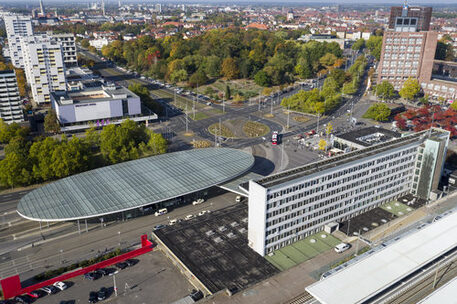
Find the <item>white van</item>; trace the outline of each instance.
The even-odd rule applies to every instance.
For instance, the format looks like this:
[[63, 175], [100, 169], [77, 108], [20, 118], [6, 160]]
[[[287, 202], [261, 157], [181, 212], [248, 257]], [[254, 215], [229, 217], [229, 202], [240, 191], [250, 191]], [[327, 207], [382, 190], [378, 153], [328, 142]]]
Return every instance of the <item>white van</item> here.
[[349, 249], [350, 248], [350, 244], [345, 243], [341, 243], [337, 245], [336, 244], [335, 248], [334, 248], [337, 253], [341, 253]]
[[155, 216], [159, 216], [162, 215], [167, 214], [168, 211], [167, 208], [162, 208], [164, 209], [159, 209], [159, 210], [155, 212]]

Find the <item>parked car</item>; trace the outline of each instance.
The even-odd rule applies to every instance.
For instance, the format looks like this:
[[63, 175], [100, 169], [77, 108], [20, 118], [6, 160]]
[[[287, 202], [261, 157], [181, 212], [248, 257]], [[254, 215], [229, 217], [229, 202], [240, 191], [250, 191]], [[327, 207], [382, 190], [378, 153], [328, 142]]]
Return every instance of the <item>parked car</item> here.
[[43, 291], [47, 293], [48, 294], [54, 294], [58, 292], [60, 290], [58, 289], [54, 286], [50, 285], [51, 286], [46, 286], [40, 289]]
[[166, 227], [166, 225], [162, 224], [158, 224], [160, 225], [155, 225], [154, 227], [154, 231], [162, 229]]
[[199, 211], [198, 216], [202, 216], [206, 214], [207, 212], [208, 211], [204, 210], [200, 212]]
[[23, 304], [28, 304], [33, 302], [32, 298], [26, 295], [19, 295], [21, 296], [17, 296], [13, 299], [17, 302]]
[[96, 273], [97, 273], [101, 276], [105, 276], [109, 275], [110, 271], [108, 269], [104, 268], [101, 268], [97, 270]]
[[133, 266], [137, 263], [138, 263], [138, 260], [128, 259], [124, 262], [130, 267]]
[[193, 216], [195, 215], [189, 214], [191, 215], [187, 215], [185, 218], [185, 220], [189, 220], [195, 217]]
[[90, 272], [85, 274], [84, 273], [84, 278], [90, 280], [95, 280], [99, 278], [101, 276], [98, 273], [94, 272]]
[[105, 300], [107, 297], [107, 289], [104, 287], [103, 287], [98, 291], [97, 295], [97, 299], [100, 301]]
[[334, 248], [337, 253], [341, 253], [349, 249], [350, 248], [350, 244], [345, 243], [341, 243], [337, 245], [336, 244], [335, 248]]
[[43, 291], [41, 290], [34, 290], [36, 291], [32, 291], [27, 294], [28, 295], [33, 298], [40, 298], [46, 295], [47, 294]]
[[97, 292], [90, 292], [89, 297], [88, 303], [97, 303], [98, 301]]
[[59, 281], [56, 282], [52, 285], [62, 291], [66, 289], [67, 289], [68, 286], [63, 282]]
[[116, 263], [115, 266], [122, 270], [123, 269], [127, 268], [128, 266], [128, 264], [124, 262], [118, 262], [120, 263]]
[[242, 197], [239, 195], [237, 196], [236, 197], [235, 202], [238, 203], [240, 203], [242, 201]]
[[198, 199], [194, 201], [193, 202], [192, 204], [194, 205], [198, 205], [203, 203], [204, 201], [205, 200], [201, 198], [199, 199]]
[[176, 224], [177, 222], [178, 224], [178, 219], [173, 219], [169, 221], [169, 225], [171, 226]]
[[158, 216], [163, 215], [167, 213], [168, 213], [168, 212], [167, 208], [162, 208], [155, 212], [155, 216]]

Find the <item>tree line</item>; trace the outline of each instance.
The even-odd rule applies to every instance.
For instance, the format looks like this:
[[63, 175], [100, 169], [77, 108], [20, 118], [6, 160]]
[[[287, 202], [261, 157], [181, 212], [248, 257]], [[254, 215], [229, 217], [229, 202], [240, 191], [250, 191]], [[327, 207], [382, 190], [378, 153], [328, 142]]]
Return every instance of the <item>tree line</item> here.
[[87, 130], [84, 138], [73, 137], [69, 139], [63, 135], [60, 139], [50, 137], [38, 138], [33, 141], [27, 140], [28, 129], [14, 124], [9, 125], [0, 120], [0, 142], [5, 144], [5, 158], [0, 161], [0, 184], [6, 187], [26, 186], [31, 184], [45, 182], [61, 178], [106, 165], [113, 164], [148, 156], [166, 153], [167, 149], [167, 142], [162, 135], [149, 130], [143, 125], [127, 119], [119, 125], [107, 125], [99, 132], [93, 127]]
[[275, 32], [255, 30], [246, 30], [239, 28], [211, 30], [200, 36], [184, 39], [181, 34], [154, 40], [152, 36], [143, 36], [134, 40], [125, 41], [117, 40], [102, 48], [102, 55], [120, 64], [126, 65], [148, 76], [175, 82], [188, 82], [190, 86], [200, 85], [211, 79], [222, 77], [229, 79], [249, 78], [255, 80], [258, 85], [267, 86], [278, 85], [293, 81], [297, 78], [313, 78], [320, 72], [336, 64], [343, 64], [342, 51], [337, 43], [331, 43], [311, 41], [304, 43], [295, 40], [297, 35], [292, 31], [281, 31]]
[[281, 101], [282, 106], [292, 110], [308, 113], [320, 114], [332, 112], [335, 109], [340, 105], [342, 98], [342, 94], [351, 95], [356, 94], [359, 89], [367, 64], [366, 58], [363, 56], [359, 56], [352, 66], [346, 71], [335, 68], [329, 73], [324, 82], [322, 89], [320, 90], [316, 88], [310, 91], [306, 91], [300, 90], [298, 93], [286, 98]]

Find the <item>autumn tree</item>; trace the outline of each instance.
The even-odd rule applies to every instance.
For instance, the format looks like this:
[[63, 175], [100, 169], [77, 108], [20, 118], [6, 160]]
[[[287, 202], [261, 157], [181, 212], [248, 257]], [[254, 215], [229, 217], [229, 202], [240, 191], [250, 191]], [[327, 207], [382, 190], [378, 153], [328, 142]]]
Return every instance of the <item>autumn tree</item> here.
[[420, 85], [417, 79], [410, 77], [404, 82], [404, 83], [400, 91], [399, 90], [399, 95], [403, 98], [408, 100], [412, 100], [417, 96], [421, 89]]
[[239, 70], [236, 63], [234, 59], [230, 57], [228, 57], [223, 60], [221, 71], [223, 76], [228, 79], [235, 79], [237, 78], [239, 74]]
[[59, 124], [55, 110], [51, 109], [53, 110], [49, 110], [44, 119], [44, 126], [45, 132], [54, 133], [54, 134], [60, 132], [60, 124]]

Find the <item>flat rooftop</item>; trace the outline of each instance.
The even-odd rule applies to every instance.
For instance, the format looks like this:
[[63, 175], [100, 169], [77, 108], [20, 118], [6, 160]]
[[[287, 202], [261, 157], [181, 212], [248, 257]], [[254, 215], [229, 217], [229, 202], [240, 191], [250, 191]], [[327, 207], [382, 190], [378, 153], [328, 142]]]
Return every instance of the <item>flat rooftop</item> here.
[[59, 105], [66, 105], [82, 103], [91, 103], [96, 102], [107, 101], [117, 99], [135, 98], [139, 98], [138, 96], [126, 88], [122, 86], [98, 86], [92, 87], [85, 88], [81, 90], [75, 91], [57, 91], [52, 93], [54, 98]]
[[337, 136], [337, 137], [354, 143], [362, 146], [367, 147], [401, 137], [400, 133], [389, 130], [383, 128], [373, 127], [368, 127], [361, 129], [357, 130], [348, 132]]
[[[328, 159], [319, 161], [292, 169], [288, 170], [268, 176], [255, 182], [264, 187], [271, 187], [290, 181], [324, 170], [332, 168], [370, 156], [415, 142], [426, 136], [428, 130], [397, 138], [390, 141], [375, 145], [355, 151], [332, 157]], [[443, 132], [433, 128], [432, 135]]]
[[357, 262], [330, 276], [305, 288], [313, 297], [323, 304], [366, 303], [405, 277], [415, 272], [457, 246], [457, 213], [452, 213], [439, 220], [401, 238], [397, 241]]
[[21, 199], [17, 207], [17, 212], [24, 218], [37, 221], [65, 221], [91, 218], [134, 209], [199, 191], [231, 180], [247, 172], [254, 163], [254, 157], [249, 153], [239, 150], [228, 148], [206, 148], [169, 153], [126, 162], [104, 167], [67, 177], [45, 185], [30, 192]]
[[251, 286], [279, 272], [277, 268], [255, 252], [248, 245], [247, 234], [248, 212], [247, 205], [240, 203], [196, 218], [192, 220], [182, 222], [173, 226], [169, 226], [154, 232], [157, 236], [190, 271], [213, 293], [227, 288], [239, 291]]

